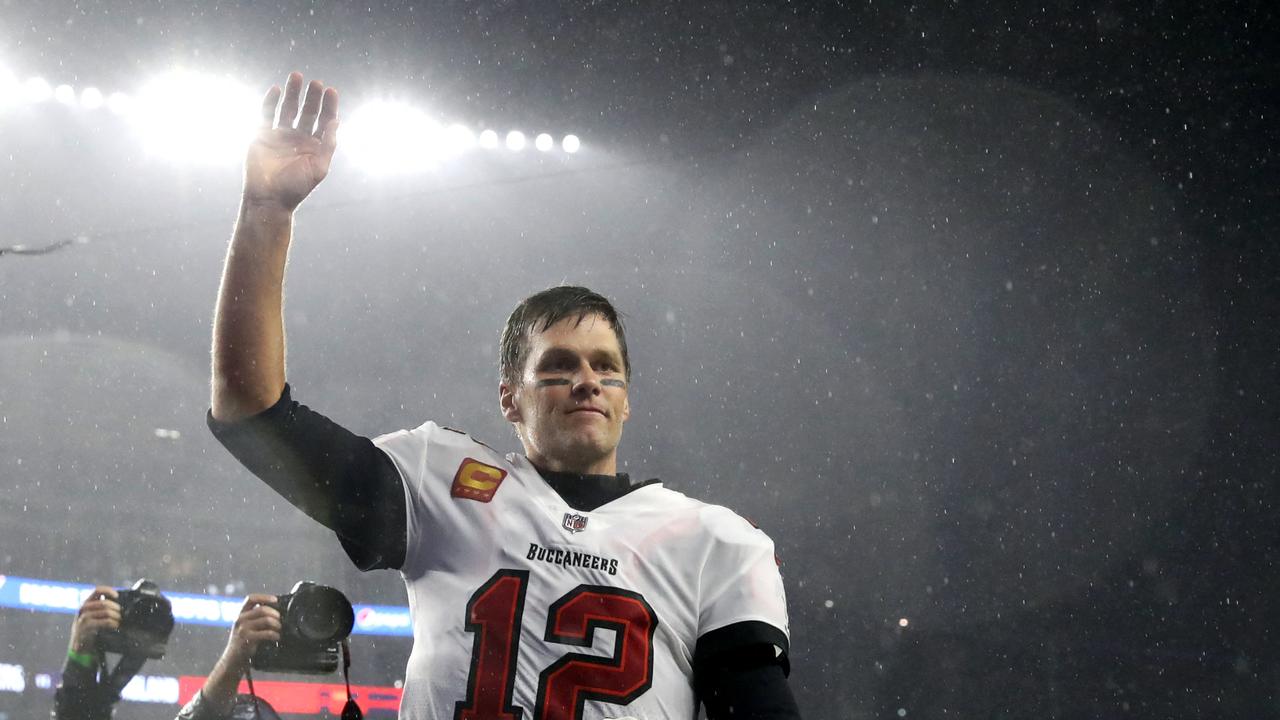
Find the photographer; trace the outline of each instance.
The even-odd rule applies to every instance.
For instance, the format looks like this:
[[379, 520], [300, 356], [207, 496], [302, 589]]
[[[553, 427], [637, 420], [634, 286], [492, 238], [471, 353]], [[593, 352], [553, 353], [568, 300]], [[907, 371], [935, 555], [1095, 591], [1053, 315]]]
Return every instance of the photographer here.
[[104, 663], [103, 650], [98, 640], [103, 631], [119, 629], [121, 621], [121, 608], [117, 601], [118, 593], [113, 587], [97, 586], [80, 607], [74, 620], [61, 681], [55, 693], [55, 704], [52, 718], [56, 720], [108, 720], [112, 715], [113, 706], [118, 697], [118, 691], [109, 686], [102, 674]]
[[250, 718], [257, 717], [253, 704], [258, 702], [261, 719], [266, 720], [277, 716], [266, 702], [235, 693], [240, 681], [250, 667], [250, 660], [259, 643], [280, 641], [282, 627], [280, 614], [271, 604], [278, 600], [275, 595], [251, 594], [246, 599], [234, 624], [226, 647], [208, 677], [204, 686], [178, 714], [177, 720], [229, 720], [242, 717]]

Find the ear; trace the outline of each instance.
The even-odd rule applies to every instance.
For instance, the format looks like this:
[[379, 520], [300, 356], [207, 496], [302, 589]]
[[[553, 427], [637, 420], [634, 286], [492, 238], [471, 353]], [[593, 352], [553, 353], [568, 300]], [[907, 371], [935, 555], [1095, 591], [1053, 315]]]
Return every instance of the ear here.
[[500, 401], [500, 405], [504, 418], [512, 423], [519, 423], [522, 419], [521, 413], [515, 397], [515, 390], [504, 382], [499, 385]]
[[623, 404], [621, 420], [625, 423], [629, 419], [631, 412], [629, 401], [629, 396], [624, 398], [624, 404]]

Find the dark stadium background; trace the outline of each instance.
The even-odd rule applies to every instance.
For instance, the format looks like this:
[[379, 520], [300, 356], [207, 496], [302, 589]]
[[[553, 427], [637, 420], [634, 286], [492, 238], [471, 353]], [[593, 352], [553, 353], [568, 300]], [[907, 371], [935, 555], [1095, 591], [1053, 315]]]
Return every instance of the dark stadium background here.
[[[575, 156], [479, 155], [432, 173], [369, 179], [344, 160], [300, 213], [287, 290], [291, 381], [298, 399], [369, 435], [436, 419], [511, 451], [519, 446], [497, 412], [495, 355], [499, 325], [519, 297], [556, 282], [582, 282], [611, 296], [627, 312], [636, 379], [622, 455], [627, 471], [739, 510], [776, 539], [792, 610], [792, 683], [806, 718], [993, 717], [1218, 718], [1280, 715], [1277, 622], [1277, 296], [1276, 12], [1270, 3], [634, 3], [458, 1], [431, 3], [0, 3], [0, 63], [61, 81], [125, 89], [174, 64], [227, 73], [264, 89], [294, 68], [340, 88], [345, 110], [387, 91], [463, 121], [579, 133], [585, 150]], [[0, 114], [0, 247], [82, 241], [42, 256], [0, 255], [0, 574], [122, 586], [143, 575], [176, 592], [282, 592], [302, 577], [339, 586], [358, 602], [404, 604], [398, 576], [350, 570], [337, 543], [237, 466], [204, 429], [211, 308], [237, 200], [237, 169], [188, 167], [146, 158], [118, 120], [51, 105]], [[0, 608], [0, 662], [51, 671], [61, 665], [70, 617]], [[167, 658], [144, 673], [205, 674], [225, 641], [224, 629], [179, 627]], [[402, 676], [408, 641], [357, 638], [354, 682], [389, 686]], [[51, 693], [0, 693], [0, 717], [44, 715]], [[117, 718], [169, 718], [177, 707], [124, 703]]]

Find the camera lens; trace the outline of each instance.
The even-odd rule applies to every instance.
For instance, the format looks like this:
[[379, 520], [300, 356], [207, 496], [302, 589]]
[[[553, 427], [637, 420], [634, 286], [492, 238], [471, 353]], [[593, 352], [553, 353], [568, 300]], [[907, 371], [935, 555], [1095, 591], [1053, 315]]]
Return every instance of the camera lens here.
[[140, 596], [124, 613], [122, 619], [122, 625], [134, 626], [142, 629], [163, 631], [172, 626], [172, 617], [167, 604], [162, 602], [160, 598], [148, 596]]
[[298, 590], [289, 603], [287, 615], [297, 635], [307, 640], [318, 642], [329, 642], [339, 640], [348, 636], [354, 624], [354, 615], [352, 607], [344, 595], [335, 589], [324, 586], [310, 586]]

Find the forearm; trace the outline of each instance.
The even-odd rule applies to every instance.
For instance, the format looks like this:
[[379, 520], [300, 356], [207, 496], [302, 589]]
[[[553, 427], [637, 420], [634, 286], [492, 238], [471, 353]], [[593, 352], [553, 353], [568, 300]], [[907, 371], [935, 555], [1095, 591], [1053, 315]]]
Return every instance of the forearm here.
[[280, 397], [285, 381], [285, 339], [283, 323], [283, 281], [292, 228], [292, 213], [278, 206], [245, 200], [242, 205], [227, 256], [215, 312], [212, 355], [212, 413], [217, 420], [232, 421], [257, 413], [271, 406]]
[[230, 659], [224, 654], [218, 661], [206, 680], [200, 692], [198, 703], [201, 711], [197, 716], [204, 717], [225, 717], [231, 707], [244, 671], [243, 666], [247, 664], [247, 660], [242, 661], [235, 658]]
[[106, 720], [110, 718], [113, 699], [107, 691], [97, 683], [96, 668], [88, 668], [68, 660], [64, 667], [61, 680], [55, 691], [54, 711], [52, 717], [56, 720]]

